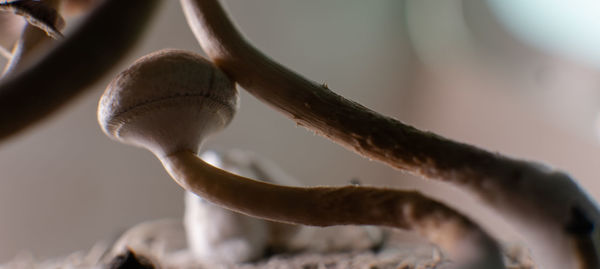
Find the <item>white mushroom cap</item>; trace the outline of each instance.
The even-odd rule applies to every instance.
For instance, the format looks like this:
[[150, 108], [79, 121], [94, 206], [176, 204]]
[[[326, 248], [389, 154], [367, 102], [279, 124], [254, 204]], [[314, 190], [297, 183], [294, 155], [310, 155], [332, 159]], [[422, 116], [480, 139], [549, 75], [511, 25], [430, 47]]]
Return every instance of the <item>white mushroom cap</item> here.
[[234, 83], [229, 80], [226, 75], [211, 63], [198, 54], [181, 50], [163, 50], [143, 57], [117, 76], [107, 88], [100, 101], [98, 111], [99, 122], [105, 133], [112, 138], [125, 143], [147, 148], [159, 157], [182, 150], [196, 151], [206, 136], [225, 127], [231, 120], [237, 108], [238, 98]]

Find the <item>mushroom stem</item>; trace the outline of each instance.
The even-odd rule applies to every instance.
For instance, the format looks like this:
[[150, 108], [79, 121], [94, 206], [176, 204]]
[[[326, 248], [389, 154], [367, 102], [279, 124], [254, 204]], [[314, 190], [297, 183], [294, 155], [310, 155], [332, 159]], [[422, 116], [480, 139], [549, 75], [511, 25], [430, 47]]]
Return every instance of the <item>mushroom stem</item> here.
[[12, 73], [4, 78], [0, 86], [0, 140], [8, 137], [49, 115], [84, 89], [101, 78], [103, 74], [116, 64], [135, 43], [141, 34], [160, 0], [130, 0], [126, 1], [112, 0], [104, 0], [88, 17], [77, 30], [60, 42], [46, 54], [23, 71]]
[[359, 104], [334, 93], [329, 88], [306, 79], [270, 59], [246, 42], [226, 16], [218, 2], [213, 0], [181, 0], [189, 24], [203, 49], [216, 65], [229, 75], [233, 80], [257, 98], [281, 112], [300, 125], [312, 130], [366, 157], [378, 160], [402, 170], [406, 170], [423, 176], [477, 186], [484, 177], [474, 177], [475, 174], [489, 176], [488, 163], [499, 164], [501, 157], [467, 145], [456, 143], [430, 133], [423, 132], [391, 118], [383, 116]]
[[[314, 225], [365, 224], [385, 225], [415, 230], [447, 249], [456, 260], [475, 265], [464, 268], [503, 268], [496, 243], [477, 226], [459, 213], [452, 210], [417, 193], [357, 187], [335, 188], [292, 188], [262, 183], [234, 175], [209, 165], [193, 154], [207, 136], [224, 128], [231, 120], [237, 108], [237, 92], [233, 83], [221, 70], [196, 53], [180, 50], [163, 50], [142, 57], [121, 73], [109, 84], [99, 103], [98, 120], [107, 135], [120, 142], [146, 148], [155, 154], [179, 184], [207, 200], [235, 211], [272, 220]], [[481, 267], [481, 263], [492, 264]]]
[[[379, 114], [355, 102], [346, 99], [323, 86], [306, 79], [265, 56], [244, 39], [227, 16], [217, 0], [180, 0], [190, 27], [204, 50], [217, 66], [253, 95], [301, 125], [363, 156], [383, 162], [395, 168], [428, 178], [444, 180], [471, 192], [513, 224], [533, 246], [534, 255], [549, 268], [585, 268], [585, 264], [593, 264], [599, 260], [598, 247], [600, 240], [597, 227], [600, 223], [600, 213], [594, 201], [567, 175], [543, 167], [539, 164], [515, 160], [465, 144], [452, 141], [431, 133], [421, 131], [391, 118]], [[583, 236], [568, 231], [571, 222], [587, 223]], [[596, 246], [594, 251], [582, 251], [577, 245], [583, 240]], [[581, 218], [577, 217], [573, 212], [581, 212]]]
[[448, 252], [454, 260], [461, 263], [461, 268], [504, 268], [498, 245], [495, 241], [474, 223], [459, 213], [440, 203], [432, 200], [415, 191], [402, 191], [390, 189], [351, 186], [343, 187], [321, 187], [305, 188], [281, 186], [253, 180], [233, 174], [207, 164], [191, 152], [184, 150], [159, 158], [169, 173], [182, 187], [199, 195], [204, 199], [235, 211], [252, 216], [277, 221], [316, 226], [346, 225], [350, 224], [367, 225], [382, 225], [416, 231]]

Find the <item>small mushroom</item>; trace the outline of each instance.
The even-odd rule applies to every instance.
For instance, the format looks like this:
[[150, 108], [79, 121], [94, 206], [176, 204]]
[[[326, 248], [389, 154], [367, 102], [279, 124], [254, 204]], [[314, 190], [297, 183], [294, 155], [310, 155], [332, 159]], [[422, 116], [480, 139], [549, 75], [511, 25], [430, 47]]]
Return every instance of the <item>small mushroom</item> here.
[[147, 148], [159, 157], [183, 150], [196, 151], [204, 137], [225, 127], [231, 120], [237, 108], [237, 92], [228, 77], [209, 62], [196, 54], [180, 50], [162, 50], [142, 58], [116, 77], [108, 87], [99, 103], [98, 118], [101, 126], [109, 136], [122, 142]]
[[204, 138], [227, 125], [236, 111], [237, 93], [232, 82], [218, 68], [194, 53], [176, 50], [165, 50], [142, 58], [117, 76], [109, 86], [100, 101], [98, 113], [99, 122], [106, 134], [119, 141], [148, 149], [158, 158], [174, 180], [184, 188], [215, 204], [243, 214], [275, 221], [318, 226], [348, 225], [352, 224], [389, 226], [415, 231], [443, 248], [463, 268], [504, 268], [498, 244], [474, 222], [454, 210], [415, 191], [405, 191], [357, 186], [305, 188], [282, 186], [261, 182], [233, 174], [210, 165], [199, 158], [196, 153]]
[[382, 115], [340, 95], [325, 86], [313, 82], [269, 58], [250, 43], [238, 30], [230, 19], [218, 0], [180, 0], [190, 27], [208, 57], [247, 91], [297, 123], [367, 158], [380, 161], [390, 166], [425, 178], [444, 181], [469, 192], [477, 197], [482, 204], [492, 209], [516, 228], [530, 247], [537, 262], [544, 268], [600, 268], [600, 209], [595, 202], [576, 181], [567, 174], [534, 162], [515, 159], [416, 129], [393, 118]]

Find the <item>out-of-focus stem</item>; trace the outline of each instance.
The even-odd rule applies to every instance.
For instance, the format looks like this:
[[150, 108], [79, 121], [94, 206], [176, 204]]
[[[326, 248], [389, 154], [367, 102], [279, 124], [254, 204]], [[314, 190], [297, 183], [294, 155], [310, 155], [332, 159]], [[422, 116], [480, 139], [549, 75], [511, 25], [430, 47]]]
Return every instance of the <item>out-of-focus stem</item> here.
[[[328, 88], [308, 80], [268, 58], [246, 41], [233, 25], [217, 0], [181, 0], [188, 23], [203, 49], [213, 61], [219, 67], [248, 92], [301, 125], [365, 157], [383, 162], [395, 168], [428, 178], [446, 181], [473, 193], [486, 205], [493, 209], [517, 228], [532, 246], [533, 252], [545, 268], [588, 268], [587, 264], [598, 264], [600, 240], [600, 213], [596, 205], [571, 177], [565, 174], [531, 162], [512, 159], [411, 127], [392, 118], [381, 115], [359, 104], [334, 93]], [[583, 251], [580, 247], [584, 242], [595, 247], [590, 251]], [[579, 229], [570, 229], [574, 222]]]
[[103, 76], [112, 67], [116, 64], [135, 43], [143, 31], [153, 12], [161, 1], [157, 0], [104, 0], [88, 17], [71, 35], [59, 42], [42, 57], [35, 61], [25, 69], [5, 76], [0, 85], [0, 139], [5, 139], [49, 115]]

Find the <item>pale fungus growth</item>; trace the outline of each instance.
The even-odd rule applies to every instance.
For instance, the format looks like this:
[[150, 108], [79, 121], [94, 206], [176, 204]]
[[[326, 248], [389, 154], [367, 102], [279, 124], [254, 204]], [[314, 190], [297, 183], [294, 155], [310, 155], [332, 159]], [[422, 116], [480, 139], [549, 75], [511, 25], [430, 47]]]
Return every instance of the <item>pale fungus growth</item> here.
[[352, 224], [382, 225], [414, 230], [443, 247], [463, 268], [476, 268], [484, 265], [490, 268], [503, 268], [500, 252], [497, 243], [475, 224], [457, 212], [416, 192], [405, 192], [393, 190], [351, 186], [334, 188], [330, 187], [305, 188], [284, 186], [265, 183], [239, 176], [217, 168], [205, 162], [195, 154], [206, 137], [226, 126], [234, 114], [237, 101], [237, 93], [233, 85], [218, 68], [194, 53], [175, 50], [165, 50], [143, 57], [117, 76], [110, 84], [100, 100], [98, 112], [99, 122], [106, 134], [119, 141], [148, 149], [161, 161], [174, 180], [184, 188], [211, 202], [240, 213], [275, 221], [320, 226]]
[[[99, 101], [98, 119], [103, 131], [114, 140], [147, 149], [156, 156], [173, 179], [187, 191], [188, 212], [184, 222], [152, 223], [126, 233], [111, 251], [128, 253], [115, 261], [117, 267], [138, 260], [128, 245], [148, 246], [134, 234], [148, 234], [168, 240], [175, 236], [180, 239], [172, 248], [180, 248], [184, 237], [188, 238], [189, 250], [200, 259], [215, 259], [237, 264], [261, 257], [265, 247], [275, 241], [289, 248], [311, 248], [317, 251], [328, 250], [296, 239], [306, 229], [295, 226], [378, 225], [413, 231], [442, 249], [444, 258], [450, 259], [452, 268], [471, 269], [505, 269], [501, 248], [496, 239], [464, 214], [418, 192], [360, 186], [328, 187], [301, 187], [294, 183], [288, 184], [283, 173], [233, 173], [209, 164], [198, 156], [203, 140], [229, 125], [238, 107], [236, 83], [260, 100], [297, 123], [364, 157], [425, 178], [443, 181], [471, 193], [516, 229], [530, 248], [535, 262], [544, 269], [600, 269], [600, 209], [570, 175], [536, 163], [510, 158], [420, 130], [378, 113], [337, 94], [325, 84], [320, 85], [297, 74], [264, 55], [240, 34], [217, 0], [180, 0], [189, 26], [209, 59], [194, 52], [172, 49], [155, 52], [140, 59], [116, 76]], [[162, 1], [158, 0], [58, 0], [36, 1], [20, 0], [16, 1], [0, 1], [0, 11], [10, 11], [21, 15], [29, 21], [17, 42], [13, 35], [0, 38], [1, 46], [8, 48], [16, 41], [15, 49], [2, 49], [0, 53], [10, 61], [0, 84], [0, 140], [5, 140], [46, 117], [97, 81], [119, 61], [138, 39]], [[62, 13], [77, 13], [90, 9], [89, 13], [79, 26], [62, 38]], [[273, 235], [274, 227], [283, 227], [285, 240]], [[177, 233], [158, 233], [149, 227], [164, 227]], [[369, 246], [382, 238], [361, 236]], [[221, 229], [210, 238], [205, 235], [216, 227]], [[269, 182], [257, 181], [265, 174], [270, 175]], [[100, 254], [93, 254], [93, 261], [100, 260]], [[179, 231], [185, 224], [186, 235]], [[351, 243], [343, 242], [338, 250]]]

